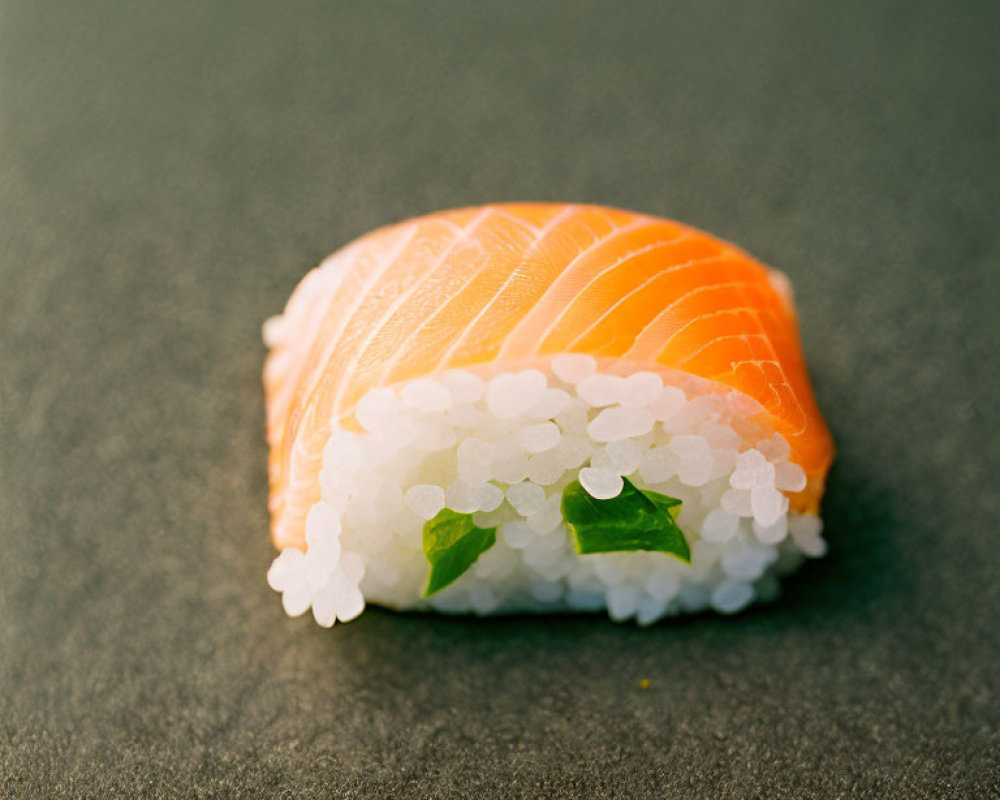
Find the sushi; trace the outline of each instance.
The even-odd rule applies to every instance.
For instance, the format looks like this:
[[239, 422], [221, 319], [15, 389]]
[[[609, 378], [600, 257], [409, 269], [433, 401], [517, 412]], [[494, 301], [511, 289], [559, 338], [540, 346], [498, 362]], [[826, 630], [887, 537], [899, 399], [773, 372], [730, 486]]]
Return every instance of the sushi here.
[[310, 610], [323, 627], [355, 618], [369, 605], [475, 614], [606, 610], [612, 619], [649, 624], [667, 616], [711, 609], [727, 615], [778, 595], [780, 577], [826, 550], [818, 510], [834, 448], [805, 371], [789, 280], [735, 247], [678, 222], [600, 206], [546, 203], [490, 205], [435, 213], [376, 230], [339, 250], [304, 277], [281, 313], [264, 324], [271, 537], [279, 552], [267, 575], [292, 617]]

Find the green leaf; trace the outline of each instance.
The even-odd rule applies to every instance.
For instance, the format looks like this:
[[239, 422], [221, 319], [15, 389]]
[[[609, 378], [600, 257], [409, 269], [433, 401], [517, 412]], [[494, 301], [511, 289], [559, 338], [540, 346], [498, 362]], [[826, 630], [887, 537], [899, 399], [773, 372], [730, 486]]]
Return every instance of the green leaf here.
[[430, 597], [455, 581], [471, 567], [481, 554], [493, 546], [496, 541], [496, 528], [483, 529], [474, 525], [472, 514], [464, 514], [445, 508], [423, 526], [423, 551], [432, 568], [423, 597]]
[[651, 491], [638, 489], [628, 479], [624, 479], [623, 491], [615, 498], [600, 501], [588, 494], [578, 481], [573, 481], [564, 490], [561, 504], [563, 516], [574, 537], [577, 553], [584, 554], [627, 551], [655, 551], [668, 553], [690, 564], [690, 548], [675, 519], [681, 504], [681, 500]]

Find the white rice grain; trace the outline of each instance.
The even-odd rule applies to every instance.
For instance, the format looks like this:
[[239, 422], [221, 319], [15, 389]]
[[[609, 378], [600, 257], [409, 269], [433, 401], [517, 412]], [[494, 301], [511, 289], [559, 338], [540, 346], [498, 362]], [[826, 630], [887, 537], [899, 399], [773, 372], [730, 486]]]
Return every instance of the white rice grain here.
[[593, 497], [599, 500], [610, 499], [618, 496], [623, 488], [623, 480], [619, 474], [609, 469], [587, 467], [579, 471], [579, 480], [582, 487]]

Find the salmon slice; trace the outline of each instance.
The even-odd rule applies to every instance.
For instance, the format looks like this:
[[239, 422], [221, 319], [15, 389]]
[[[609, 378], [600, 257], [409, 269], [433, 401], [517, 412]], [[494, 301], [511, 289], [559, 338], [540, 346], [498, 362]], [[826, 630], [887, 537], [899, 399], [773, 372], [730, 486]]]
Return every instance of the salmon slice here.
[[729, 244], [676, 222], [598, 206], [557, 204], [502, 204], [441, 212], [379, 229], [338, 251], [301, 281], [282, 315], [265, 324], [265, 340], [271, 349], [265, 367], [272, 537], [277, 547], [303, 547], [305, 514], [320, 497], [318, 473], [333, 419], [350, 428], [356, 403], [369, 390], [445, 370], [571, 352], [621, 359], [640, 367], [677, 369], [743, 392], [764, 407], [791, 447], [791, 458], [807, 472], [808, 488], [790, 497], [793, 510], [816, 512], [833, 452], [832, 439], [816, 405], [804, 363], [788, 279]]

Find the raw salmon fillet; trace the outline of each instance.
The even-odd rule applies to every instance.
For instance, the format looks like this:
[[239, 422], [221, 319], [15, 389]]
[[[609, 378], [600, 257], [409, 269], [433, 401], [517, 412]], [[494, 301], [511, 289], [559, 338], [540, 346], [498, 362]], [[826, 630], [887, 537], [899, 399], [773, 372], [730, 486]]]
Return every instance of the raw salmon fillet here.
[[265, 339], [271, 350], [265, 368], [272, 538], [278, 547], [304, 547], [304, 519], [320, 495], [318, 475], [332, 419], [350, 427], [356, 402], [369, 390], [449, 369], [575, 352], [633, 362], [638, 370], [666, 366], [742, 391], [765, 408], [809, 480], [805, 490], [790, 497], [793, 510], [816, 512], [833, 452], [832, 440], [815, 402], [803, 359], [788, 279], [731, 245], [677, 222], [599, 206], [533, 203], [492, 205], [440, 212], [376, 230], [341, 249], [302, 279], [283, 313], [265, 325]]

